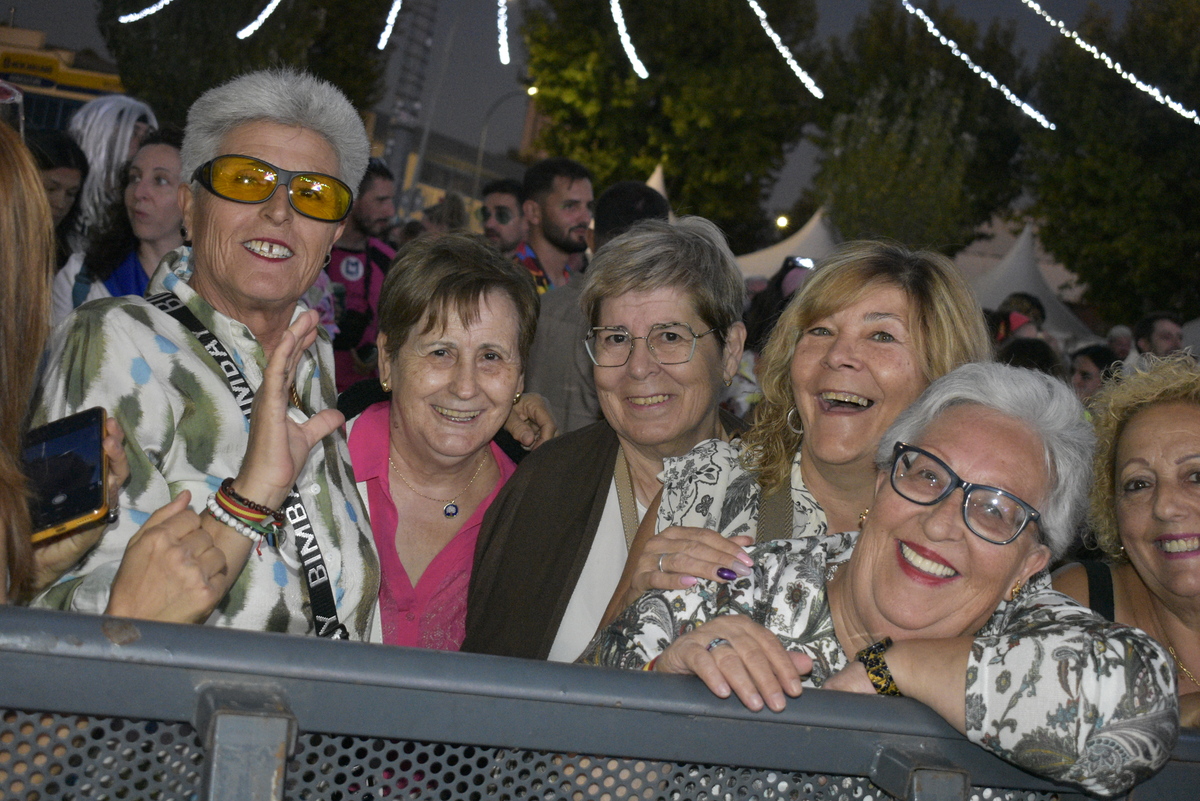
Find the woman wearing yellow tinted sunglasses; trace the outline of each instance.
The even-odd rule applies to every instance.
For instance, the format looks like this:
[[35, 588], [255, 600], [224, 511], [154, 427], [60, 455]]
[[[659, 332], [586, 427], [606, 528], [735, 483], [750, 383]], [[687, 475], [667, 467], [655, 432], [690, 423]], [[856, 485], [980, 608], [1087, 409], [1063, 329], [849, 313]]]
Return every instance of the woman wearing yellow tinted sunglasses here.
[[205, 577], [204, 587], [160, 587], [162, 593], [208, 597], [207, 609], [186, 618], [246, 629], [367, 637], [378, 590], [378, 567], [365, 510], [356, 490], [335, 401], [333, 357], [328, 338], [318, 337], [316, 314], [298, 302], [319, 274], [342, 227], [368, 160], [369, 144], [362, 122], [349, 102], [334, 86], [297, 71], [280, 70], [248, 74], [207, 92], [190, 109], [181, 155], [183, 177], [192, 179], [178, 188], [185, 230], [192, 245], [170, 252], [153, 275], [146, 299], [131, 297], [83, 306], [61, 327], [40, 413], [48, 420], [97, 404], [110, 410], [123, 427], [133, 475], [121, 496], [122, 515], [66, 584], [49, 590], [41, 603], [99, 612], [115, 565], [146, 514], [188, 489], [202, 525], [223, 555], [225, 568]]

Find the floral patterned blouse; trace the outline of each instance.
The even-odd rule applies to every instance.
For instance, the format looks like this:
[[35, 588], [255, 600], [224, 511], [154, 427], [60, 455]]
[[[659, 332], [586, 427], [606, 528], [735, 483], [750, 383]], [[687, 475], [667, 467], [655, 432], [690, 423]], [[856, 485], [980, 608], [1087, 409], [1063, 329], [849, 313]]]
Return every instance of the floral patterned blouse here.
[[[739, 463], [741, 439], [728, 443], [716, 438], [699, 443], [685, 455], [664, 460], [664, 470], [660, 476], [664, 486], [658, 517], [657, 532], [674, 525], [707, 528], [718, 532], [726, 537], [741, 535], [756, 538], [761, 488], [756, 479]], [[801, 472], [800, 455], [798, 451], [792, 463], [790, 480], [793, 509], [793, 538], [825, 535], [828, 528], [825, 513], [805, 486]]]
[[[1091, 793], [1117, 794], [1149, 776], [1168, 759], [1178, 733], [1178, 706], [1173, 665], [1164, 648], [1138, 629], [1108, 622], [1053, 589], [1044, 571], [1033, 578], [1015, 601], [1003, 601], [975, 638], [966, 669], [966, 726], [968, 738], [1000, 757], [1038, 775], [1079, 786]], [[650, 590], [592, 641], [581, 662], [639, 670], [675, 639], [721, 614], [745, 614], [774, 632], [789, 650], [803, 651], [813, 659], [813, 669], [805, 684], [816, 688], [849, 663], [835, 632], [824, 584], [840, 564], [850, 558], [858, 531], [763, 543], [746, 549], [756, 558], [753, 574], [728, 584], [706, 581], [681, 591]], [[703, 489], [695, 494], [697, 498], [712, 497]]]

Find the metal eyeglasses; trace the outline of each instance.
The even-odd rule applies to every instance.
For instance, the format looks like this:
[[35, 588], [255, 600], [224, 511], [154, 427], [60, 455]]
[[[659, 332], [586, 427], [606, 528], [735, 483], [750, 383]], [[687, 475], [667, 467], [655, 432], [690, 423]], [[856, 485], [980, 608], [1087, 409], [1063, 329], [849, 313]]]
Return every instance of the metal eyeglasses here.
[[963, 491], [963, 518], [970, 532], [989, 542], [1002, 545], [1014, 542], [1029, 523], [1040, 520], [1040, 513], [1027, 503], [1011, 493], [999, 488], [964, 481], [941, 459], [916, 446], [900, 442], [895, 444], [890, 486], [903, 498], [918, 505], [933, 506], [944, 500], [960, 487]]
[[632, 336], [628, 330], [622, 326], [592, 328], [584, 341], [589, 356], [595, 365], [602, 367], [620, 367], [627, 363], [632, 353], [636, 340], [644, 339], [652, 357], [661, 365], [670, 365], [686, 363], [693, 359], [697, 339], [715, 332], [715, 327], [697, 335], [689, 324], [680, 322], [654, 324], [645, 336]]

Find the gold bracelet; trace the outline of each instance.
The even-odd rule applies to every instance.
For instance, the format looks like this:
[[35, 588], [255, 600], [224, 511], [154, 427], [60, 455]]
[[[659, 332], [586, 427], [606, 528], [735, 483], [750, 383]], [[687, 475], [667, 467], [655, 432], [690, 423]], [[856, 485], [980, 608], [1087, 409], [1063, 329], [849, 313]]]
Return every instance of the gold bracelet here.
[[888, 667], [884, 654], [893, 643], [891, 637], [886, 637], [860, 650], [854, 658], [864, 665], [869, 679], [879, 695], [902, 696]]

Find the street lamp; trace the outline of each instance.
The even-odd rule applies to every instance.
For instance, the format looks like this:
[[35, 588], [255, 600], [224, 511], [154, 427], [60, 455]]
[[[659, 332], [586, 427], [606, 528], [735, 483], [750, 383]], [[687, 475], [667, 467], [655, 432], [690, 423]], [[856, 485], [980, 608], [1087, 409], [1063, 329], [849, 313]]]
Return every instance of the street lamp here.
[[478, 198], [481, 180], [483, 155], [491, 118], [501, 104], [510, 99], [521, 95], [534, 96], [538, 91], [536, 86], [531, 86], [526, 89], [514, 90], [507, 93], [498, 98], [487, 110], [480, 136], [475, 167], [474, 183], [472, 193], [472, 198]]

